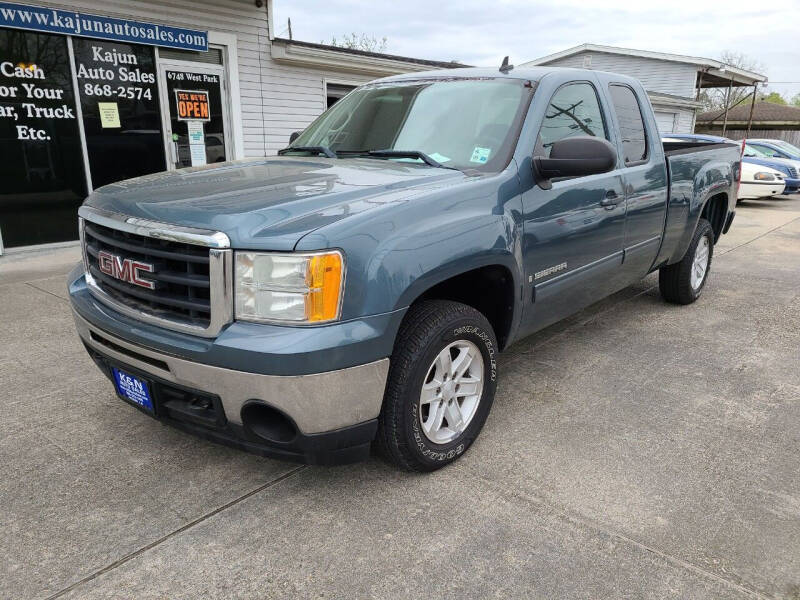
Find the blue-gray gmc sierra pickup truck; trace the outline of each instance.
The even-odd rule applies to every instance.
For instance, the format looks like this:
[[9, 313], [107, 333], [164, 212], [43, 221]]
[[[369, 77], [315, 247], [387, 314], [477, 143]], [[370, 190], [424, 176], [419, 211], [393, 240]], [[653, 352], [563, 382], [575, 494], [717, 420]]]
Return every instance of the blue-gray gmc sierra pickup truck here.
[[346, 463], [367, 457], [372, 445], [399, 468], [429, 472], [456, 459], [472, 445], [490, 413], [499, 373], [499, 353], [510, 344], [658, 270], [662, 297], [684, 305], [698, 299], [708, 275], [715, 243], [730, 227], [736, 200], [741, 149], [734, 144], [661, 143], [647, 95], [637, 80], [609, 73], [568, 69], [494, 69], [460, 69], [389, 77], [359, 87], [327, 111], [275, 156], [166, 172], [108, 185], [93, 192], [79, 211], [84, 260], [70, 275], [68, 286], [78, 332], [92, 358], [114, 384], [118, 396], [154, 417], [204, 437], [265, 455], [317, 464]]

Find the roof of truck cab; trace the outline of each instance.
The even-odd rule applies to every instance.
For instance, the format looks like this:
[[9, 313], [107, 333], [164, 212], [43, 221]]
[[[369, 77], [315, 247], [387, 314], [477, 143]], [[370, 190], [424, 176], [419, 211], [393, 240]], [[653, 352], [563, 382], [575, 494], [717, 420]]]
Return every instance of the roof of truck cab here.
[[538, 81], [548, 74], [572, 74], [576, 80], [585, 79], [588, 73], [612, 78], [618, 81], [637, 82], [634, 78], [620, 74], [601, 71], [573, 68], [541, 66], [543, 67], [536, 67], [515, 68], [505, 73], [496, 68], [483, 67], [450, 69], [446, 69], [400, 74], [378, 79], [371, 83], [382, 82], [409, 81], [439, 79], [474, 79], [485, 78], [512, 79]]

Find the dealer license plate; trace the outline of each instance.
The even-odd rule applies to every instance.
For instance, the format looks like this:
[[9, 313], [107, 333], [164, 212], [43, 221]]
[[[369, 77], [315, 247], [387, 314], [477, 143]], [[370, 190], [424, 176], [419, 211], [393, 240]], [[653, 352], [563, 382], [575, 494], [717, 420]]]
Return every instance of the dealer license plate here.
[[120, 370], [116, 368], [112, 368], [116, 387], [118, 394], [123, 398], [151, 413], [155, 412], [148, 384], [147, 382], [137, 377]]

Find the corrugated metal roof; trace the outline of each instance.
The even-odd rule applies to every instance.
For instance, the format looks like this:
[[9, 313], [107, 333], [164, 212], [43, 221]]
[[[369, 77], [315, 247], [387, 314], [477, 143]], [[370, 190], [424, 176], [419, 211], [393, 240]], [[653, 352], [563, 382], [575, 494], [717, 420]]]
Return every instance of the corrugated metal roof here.
[[[763, 101], [760, 101], [755, 104], [753, 112], [753, 122], [796, 122], [800, 125], [800, 108]], [[728, 110], [728, 121], [748, 121], [750, 114], [750, 102], [744, 102]], [[724, 120], [724, 111], [720, 110], [715, 110], [698, 114], [697, 121], [707, 122], [720, 121]]]

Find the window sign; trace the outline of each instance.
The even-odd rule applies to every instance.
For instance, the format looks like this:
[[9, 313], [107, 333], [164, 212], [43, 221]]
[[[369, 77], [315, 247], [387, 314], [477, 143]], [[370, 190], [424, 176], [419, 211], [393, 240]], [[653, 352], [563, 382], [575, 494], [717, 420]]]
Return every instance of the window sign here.
[[85, 37], [198, 51], [208, 51], [208, 36], [207, 32], [116, 18], [106, 17], [57, 9], [4, 2], [0, 2], [0, 27], [4, 27]]
[[148, 46], [74, 38], [73, 43], [78, 90], [81, 103], [92, 184], [95, 188], [121, 180], [161, 171], [166, 168], [157, 81], [153, 49]]
[[199, 166], [207, 164], [205, 148], [204, 125], [204, 121], [200, 120], [187, 121], [188, 137], [190, 153], [190, 157], [192, 166]]
[[110, 128], [121, 128], [121, 124], [119, 114], [119, 108], [117, 102], [98, 102], [98, 107], [100, 115], [100, 124], [103, 129]]
[[191, 145], [204, 144], [203, 121], [192, 121], [187, 123], [189, 142]]
[[14, 246], [77, 239], [77, 209], [86, 194], [86, 183], [66, 38], [48, 34], [0, 29], [0, 166], [0, 226], [5, 246]]
[[203, 90], [175, 90], [176, 98], [178, 121], [210, 121], [209, 96], [208, 92]]

